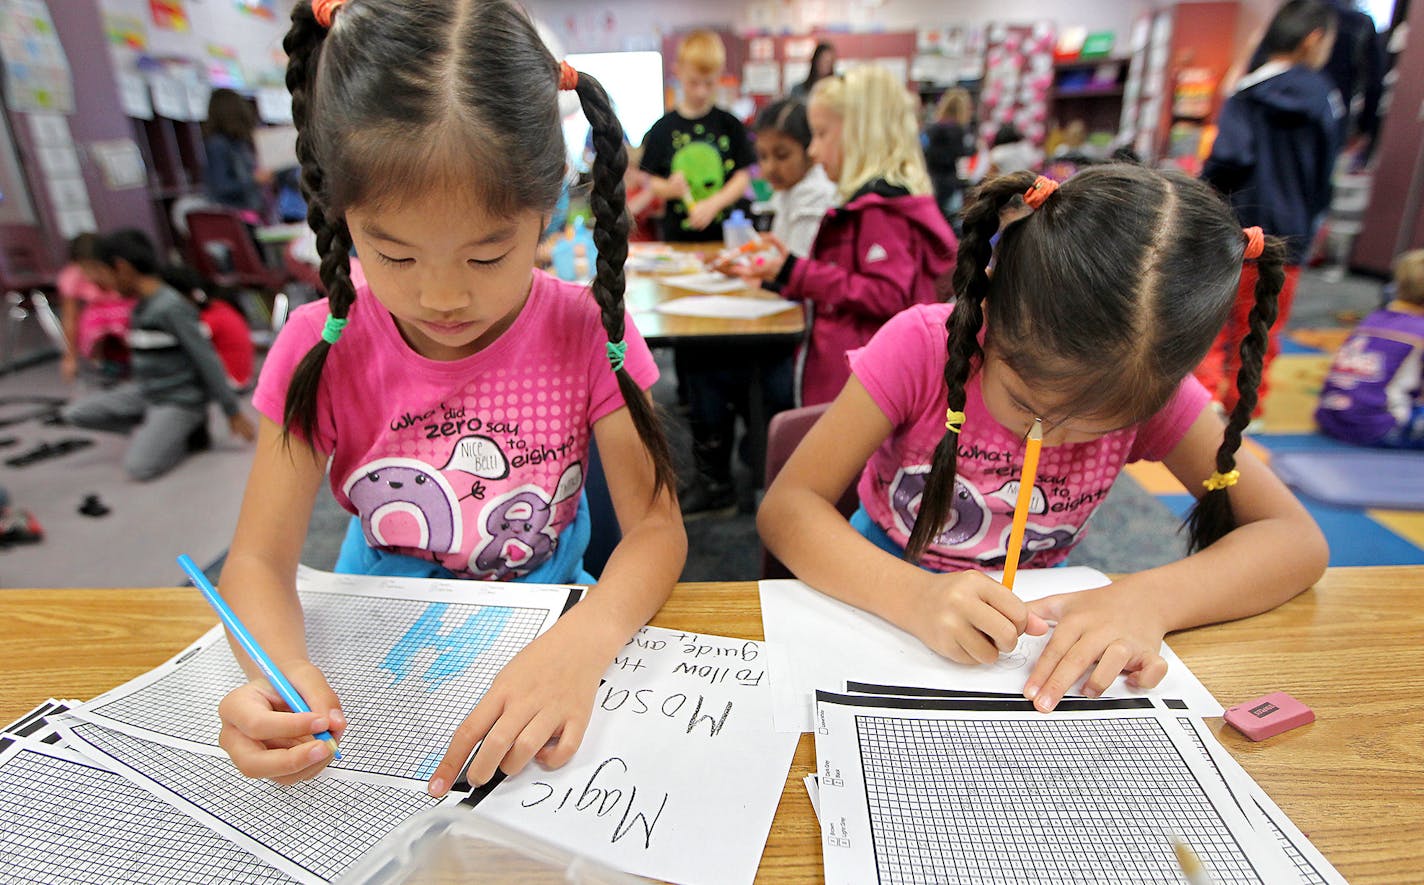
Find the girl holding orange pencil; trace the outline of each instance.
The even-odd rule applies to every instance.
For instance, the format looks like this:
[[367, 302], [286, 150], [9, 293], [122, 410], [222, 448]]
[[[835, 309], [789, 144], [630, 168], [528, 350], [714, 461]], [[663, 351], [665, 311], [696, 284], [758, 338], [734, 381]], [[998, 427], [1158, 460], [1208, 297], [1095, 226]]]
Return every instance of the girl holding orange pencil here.
[[[1160, 643], [1167, 632], [1268, 611], [1312, 584], [1324, 572], [1328, 548], [1310, 516], [1268, 468], [1239, 444], [1253, 407], [1285, 252], [1281, 242], [1240, 228], [1220, 196], [1196, 180], [1125, 164], [1090, 168], [1062, 185], [1023, 173], [985, 182], [967, 205], [953, 303], [915, 306], [893, 318], [865, 347], [848, 355], [852, 377], [770, 487], [757, 520], [767, 548], [807, 583], [900, 626], [939, 653], [959, 663], [992, 662], [1025, 634], [1054, 633], [1026, 680], [1023, 693], [1046, 713], [1086, 674], [1085, 694], [1100, 694], [1123, 672], [1133, 686], [1152, 687], [1166, 674]], [[1063, 564], [1127, 462], [1160, 461], [1199, 499], [1188, 521], [1192, 552], [1177, 562], [1120, 578], [1108, 587], [1024, 602], [986, 575], [1015, 557], [1024, 569]], [[1241, 400], [1224, 425], [1191, 372], [1225, 321], [1245, 260], [1260, 271], [1251, 333], [1242, 348]], [[862, 506], [847, 523], [834, 504], [853, 480]], [[1022, 541], [1008, 549], [1020, 500]], [[1037, 470], [1023, 470], [1031, 447]]]

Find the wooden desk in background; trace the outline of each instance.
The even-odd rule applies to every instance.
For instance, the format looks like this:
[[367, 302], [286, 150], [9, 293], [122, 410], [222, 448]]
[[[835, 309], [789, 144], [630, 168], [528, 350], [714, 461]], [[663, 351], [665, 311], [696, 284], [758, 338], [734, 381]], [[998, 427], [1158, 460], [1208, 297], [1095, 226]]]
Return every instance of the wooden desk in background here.
[[[1219, 739], [1353, 885], [1419, 881], [1424, 861], [1424, 731], [1424, 567], [1333, 568], [1316, 588], [1271, 612], [1250, 619], [1173, 634], [1168, 642], [1225, 705], [1286, 689], [1315, 709], [1318, 721], [1255, 745], [1216, 719], [1210, 722]], [[212, 613], [194, 589], [123, 590], [0, 590], [0, 644], [8, 660], [0, 685], [0, 722], [9, 722], [49, 696], [89, 698], [158, 666], [215, 623]], [[814, 882], [822, 879], [820, 833], [801, 779], [816, 766], [811, 735], [802, 735], [762, 860], [758, 882]], [[763, 638], [756, 583], [681, 584], [652, 624], [675, 629], [755, 639]]]

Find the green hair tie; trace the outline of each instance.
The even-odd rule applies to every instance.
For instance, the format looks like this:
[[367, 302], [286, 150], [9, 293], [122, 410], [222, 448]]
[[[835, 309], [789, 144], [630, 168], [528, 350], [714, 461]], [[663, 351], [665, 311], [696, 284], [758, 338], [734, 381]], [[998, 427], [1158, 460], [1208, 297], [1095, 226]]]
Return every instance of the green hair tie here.
[[606, 352], [612, 370], [615, 374], [623, 368], [627, 349], [627, 340], [616, 342], [609, 341], [606, 345]]
[[337, 318], [329, 314], [325, 321], [321, 336], [328, 344], [333, 345], [337, 342], [350, 319], [344, 318]]

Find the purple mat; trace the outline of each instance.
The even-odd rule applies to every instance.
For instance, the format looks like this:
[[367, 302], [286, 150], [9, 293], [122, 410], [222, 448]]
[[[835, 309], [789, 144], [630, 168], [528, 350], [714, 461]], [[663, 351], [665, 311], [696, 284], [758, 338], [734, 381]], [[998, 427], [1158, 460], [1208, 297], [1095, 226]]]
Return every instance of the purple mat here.
[[1272, 455], [1271, 466], [1284, 482], [1300, 493], [1328, 504], [1349, 507], [1406, 510], [1424, 510], [1424, 451], [1399, 451], [1360, 448], [1345, 450], [1283, 452]]

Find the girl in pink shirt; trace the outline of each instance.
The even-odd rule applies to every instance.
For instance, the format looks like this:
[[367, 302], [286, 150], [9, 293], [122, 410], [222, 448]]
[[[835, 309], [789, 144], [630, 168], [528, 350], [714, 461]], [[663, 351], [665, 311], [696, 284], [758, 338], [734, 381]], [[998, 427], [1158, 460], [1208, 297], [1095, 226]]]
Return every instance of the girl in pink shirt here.
[[[432, 795], [445, 795], [476, 745], [467, 779], [481, 785], [499, 769], [513, 775], [535, 758], [551, 768], [566, 763], [582, 740], [602, 673], [634, 632], [661, 607], [682, 569], [687, 543], [676, 504], [669, 452], [646, 392], [658, 375], [651, 355], [625, 312], [623, 299], [628, 227], [622, 182], [627, 159], [622, 130], [600, 83], [551, 57], [525, 13], [507, 0], [319, 0], [296, 3], [285, 45], [303, 189], [328, 298], [294, 310], [263, 366], [253, 401], [263, 416], [256, 455], [221, 584], [229, 602], [315, 712], [285, 713], [247, 660], [253, 682], [230, 693], [221, 704], [222, 744], [243, 774], [286, 782], [312, 777], [332, 758], [325, 744], [287, 737], [347, 728], [340, 701], [307, 653], [295, 575], [309, 511], [323, 480], [353, 517], [336, 569], [368, 574], [593, 584], [580, 565], [589, 537], [588, 508], [581, 493], [592, 441], [596, 440], [623, 536], [594, 587], [551, 628], [510, 659], [462, 724], [433, 730], [430, 749], [445, 752], [427, 783]], [[557, 97], [573, 89], [591, 123], [596, 152], [591, 203], [599, 252], [595, 280], [585, 288], [534, 271], [536, 248], [561, 191], [566, 165]]]
[[[1252, 409], [1285, 253], [1281, 242], [1240, 228], [1219, 196], [1196, 180], [1126, 164], [1091, 168], [1062, 185], [1024, 173], [992, 179], [977, 191], [966, 210], [953, 304], [918, 306], [901, 313], [850, 359], [850, 380], [771, 486], [758, 516], [759, 529], [768, 548], [801, 578], [830, 595], [878, 614], [957, 663], [992, 662], [1024, 633], [1055, 631], [1027, 679], [1023, 693], [1046, 712], [1087, 673], [1084, 694], [1099, 695], [1124, 671], [1133, 686], [1153, 687], [1165, 676], [1161, 639], [1170, 631], [1266, 611], [1311, 585], [1326, 568], [1327, 545], [1311, 517], [1267, 467], [1239, 445]], [[1003, 566], [1028, 432], [1039, 421], [1045, 436], [1020, 562], [1030, 568], [1062, 563], [1127, 461], [1159, 460], [1199, 499], [1189, 520], [1192, 554], [1180, 561], [1122, 578], [1110, 586], [1025, 603], [983, 573]], [[1240, 402], [1224, 427], [1191, 374], [1232, 306], [1244, 258], [1260, 270], [1251, 335], [1243, 347]], [[847, 523], [834, 504], [856, 476], [862, 509]]]
[[116, 380], [127, 372], [128, 350], [125, 342], [134, 303], [92, 281], [94, 277], [103, 277], [104, 273], [97, 258], [98, 237], [91, 232], [74, 237], [69, 246], [70, 263], [60, 271], [57, 281], [60, 303], [61, 322], [68, 346], [61, 360], [61, 371], [65, 381], [74, 382], [82, 362], [88, 361], [107, 379]]

